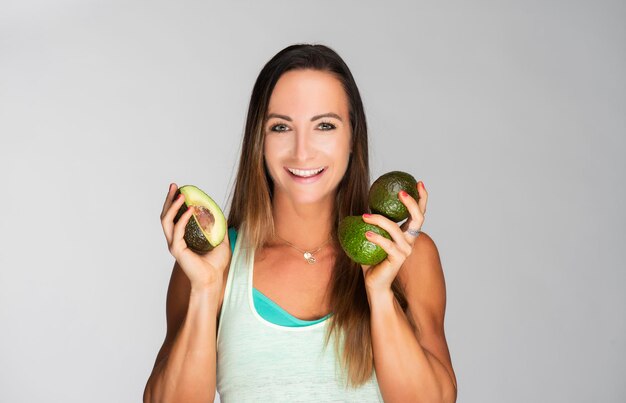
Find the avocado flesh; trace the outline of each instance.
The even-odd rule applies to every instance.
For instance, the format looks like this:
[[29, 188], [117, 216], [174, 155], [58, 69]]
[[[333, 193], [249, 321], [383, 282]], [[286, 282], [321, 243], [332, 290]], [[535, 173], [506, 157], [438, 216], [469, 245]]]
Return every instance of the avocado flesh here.
[[225, 217], [222, 211], [212, 198], [195, 186], [191, 185], [186, 185], [178, 188], [177, 195], [181, 193], [185, 196], [185, 201], [177, 213], [174, 223], [182, 216], [189, 206], [193, 206], [195, 210], [192, 216], [186, 225], [184, 238], [189, 248], [199, 253], [209, 252], [223, 241], [227, 229], [227, 225]]
[[365, 265], [375, 265], [381, 262], [387, 257], [387, 253], [378, 245], [368, 240], [365, 234], [368, 230], [374, 232], [390, 240], [391, 236], [383, 229], [375, 225], [363, 222], [362, 216], [347, 216], [340, 221], [338, 229], [338, 236], [341, 247], [350, 258], [357, 263]]
[[403, 190], [419, 202], [419, 195], [417, 189], [417, 181], [413, 176], [405, 172], [399, 171], [391, 171], [379, 177], [372, 185], [369, 192], [369, 207], [373, 213], [380, 214], [395, 222], [399, 222], [405, 220], [409, 215], [408, 208], [399, 200], [398, 193]]

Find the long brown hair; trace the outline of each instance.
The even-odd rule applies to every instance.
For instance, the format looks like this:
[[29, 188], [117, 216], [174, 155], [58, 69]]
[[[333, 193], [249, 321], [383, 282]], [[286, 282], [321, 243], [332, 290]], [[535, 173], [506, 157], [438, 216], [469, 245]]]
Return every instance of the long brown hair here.
[[[329, 47], [319, 44], [295, 44], [285, 48], [268, 61], [261, 71], [254, 85], [249, 105], [238, 170], [228, 220], [229, 225], [241, 230], [244, 249], [251, 250], [261, 247], [274, 236], [274, 225], [272, 213], [272, 180], [264, 165], [264, 124], [271, 94], [279, 78], [286, 72], [291, 70], [312, 69], [331, 73], [341, 82], [349, 103], [349, 115], [352, 132], [352, 151], [346, 172], [337, 188], [334, 209], [334, 245], [337, 255], [330, 283], [330, 306], [333, 313], [330, 319], [326, 342], [335, 334], [335, 347], [341, 366], [347, 374], [347, 384], [356, 387], [369, 380], [374, 370], [370, 324], [370, 311], [361, 267], [350, 260], [340, 247], [337, 240], [336, 229], [340, 220], [346, 216], [368, 213], [369, 167], [367, 129], [366, 119], [360, 94], [354, 79], [348, 67], [339, 55]], [[396, 278], [392, 286], [393, 292], [406, 314], [408, 306], [404, 292]]]

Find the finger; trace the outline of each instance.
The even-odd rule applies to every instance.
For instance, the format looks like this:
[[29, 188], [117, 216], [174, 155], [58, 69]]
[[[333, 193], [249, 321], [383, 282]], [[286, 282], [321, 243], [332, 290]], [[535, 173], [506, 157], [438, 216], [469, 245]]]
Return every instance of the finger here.
[[[418, 203], [411, 195], [404, 191], [400, 191], [399, 194], [399, 198], [406, 207], [410, 215], [409, 219], [419, 219], [423, 217], [423, 215]], [[423, 199], [420, 194], [420, 203]]]
[[[411, 228], [412, 229], [420, 229], [424, 221], [424, 216], [419, 206], [419, 202], [414, 199], [411, 195], [404, 191], [400, 191], [399, 194], [399, 198], [404, 205], [407, 209], [409, 213], [409, 218], [402, 228], [404, 230]], [[419, 200], [421, 202], [426, 199], [420, 196]]]
[[194, 211], [194, 206], [190, 206], [182, 215], [174, 227], [174, 230], [172, 244], [172, 250], [179, 251], [187, 248], [187, 244], [184, 240], [185, 229], [188, 222], [191, 218]]
[[419, 200], [418, 204], [420, 212], [421, 210], [422, 215], [425, 215], [428, 196], [428, 194], [426, 190], [422, 181], [420, 181], [417, 186], [418, 188]]
[[169, 186], [168, 192], [164, 203], [162, 208], [161, 217], [163, 217], [169, 208], [169, 206], [173, 203], [174, 199], [174, 195], [176, 191], [178, 188], [175, 183], [171, 183]]
[[371, 231], [367, 231], [365, 235], [368, 240], [373, 243], [381, 247], [387, 254], [387, 259], [393, 264], [397, 263], [401, 264], [406, 258], [406, 257], [398, 248], [395, 242], [384, 237]]
[[209, 253], [202, 255], [204, 258], [208, 260], [213, 264], [215, 256], [219, 259], [224, 259], [225, 264], [224, 265], [224, 270], [232, 256], [231, 249], [231, 242], [227, 233], [222, 241], [219, 245], [218, 245]]
[[[377, 214], [364, 214], [363, 217], [364, 222], [376, 225], [389, 233], [397, 249], [407, 256], [411, 253], [412, 248], [409, 244], [401, 229], [396, 223], [381, 215]], [[384, 237], [380, 237], [385, 239]]]
[[169, 245], [171, 245], [173, 237], [174, 225], [173, 221], [175, 216], [180, 208], [184, 202], [184, 195], [181, 193], [174, 201], [169, 207], [165, 214], [161, 219], [164, 232]]

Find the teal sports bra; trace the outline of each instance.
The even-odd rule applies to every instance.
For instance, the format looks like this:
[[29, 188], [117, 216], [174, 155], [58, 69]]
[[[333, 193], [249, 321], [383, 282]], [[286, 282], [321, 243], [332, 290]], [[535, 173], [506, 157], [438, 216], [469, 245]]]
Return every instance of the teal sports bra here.
[[[253, 301], [255, 309], [261, 317], [269, 322], [279, 325], [289, 327], [301, 327], [313, 325], [327, 319], [332, 314], [329, 314], [317, 320], [308, 321], [297, 318], [290, 314], [269, 298], [255, 288], [253, 286]], [[231, 227], [228, 231], [231, 249], [231, 253], [233, 253], [237, 237], [237, 231]]]

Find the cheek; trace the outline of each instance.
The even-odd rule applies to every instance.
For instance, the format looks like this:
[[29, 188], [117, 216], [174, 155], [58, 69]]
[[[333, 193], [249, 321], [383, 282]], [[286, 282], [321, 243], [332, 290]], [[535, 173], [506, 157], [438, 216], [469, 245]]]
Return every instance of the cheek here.
[[270, 166], [274, 164], [276, 160], [280, 157], [280, 152], [281, 148], [279, 144], [273, 139], [266, 138], [264, 145], [264, 156], [266, 164]]
[[343, 154], [340, 161], [341, 161], [339, 165], [338, 163], [337, 170], [337, 177], [339, 181], [345, 176], [349, 164], [350, 156], [349, 152], [348, 152], [344, 154]]
[[342, 176], [347, 167], [350, 155], [350, 138], [342, 138], [334, 144], [332, 152], [334, 159], [337, 163], [337, 167], [341, 172]]
[[266, 140], [264, 146], [264, 165], [273, 181], [275, 181], [276, 176], [275, 169], [275, 162], [277, 159], [276, 153], [276, 149], [275, 145], [270, 142]]

